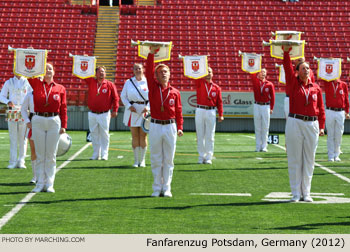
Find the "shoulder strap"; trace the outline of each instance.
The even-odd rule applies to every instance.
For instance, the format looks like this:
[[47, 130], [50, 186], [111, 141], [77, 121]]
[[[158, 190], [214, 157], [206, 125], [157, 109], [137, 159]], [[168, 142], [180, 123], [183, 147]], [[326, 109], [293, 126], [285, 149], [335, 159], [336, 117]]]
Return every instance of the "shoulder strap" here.
[[132, 80], [132, 78], [129, 79], [137, 91], [141, 97], [145, 102], [148, 102], [142, 95]]

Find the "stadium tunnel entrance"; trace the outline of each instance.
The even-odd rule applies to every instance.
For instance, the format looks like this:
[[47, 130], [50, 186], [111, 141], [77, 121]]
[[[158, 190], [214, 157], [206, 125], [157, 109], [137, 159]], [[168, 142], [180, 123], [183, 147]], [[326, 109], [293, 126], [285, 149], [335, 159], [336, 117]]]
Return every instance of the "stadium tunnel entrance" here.
[[[100, 6], [110, 6], [110, 0], [100, 0]], [[134, 1], [135, 0], [122, 0], [121, 3], [123, 5], [133, 5]], [[119, 0], [114, 0], [112, 1], [113, 5], [114, 6], [119, 6]]]

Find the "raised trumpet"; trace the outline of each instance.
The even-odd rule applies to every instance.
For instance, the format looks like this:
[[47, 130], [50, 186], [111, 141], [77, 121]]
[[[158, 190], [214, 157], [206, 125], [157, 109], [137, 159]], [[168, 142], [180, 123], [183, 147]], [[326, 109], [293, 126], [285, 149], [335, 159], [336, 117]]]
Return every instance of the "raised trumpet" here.
[[131, 46], [136, 46], [140, 45], [145, 46], [152, 46], [159, 45], [163, 47], [169, 46], [173, 43], [169, 42], [165, 42], [153, 41], [147, 41], [149, 40], [143, 41], [135, 41], [131, 40]]
[[273, 45], [278, 46], [286, 45], [291, 46], [299, 46], [303, 44], [306, 44], [305, 40], [271, 40], [268, 42], [263, 41], [263, 46], [269, 46]]
[[277, 31], [275, 32], [271, 32], [271, 34], [274, 38], [276, 35], [297, 35], [302, 34], [305, 32], [293, 31]]
[[[17, 50], [43, 50], [45, 49], [41, 49], [27, 48], [14, 48], [9, 45], [8, 46], [8, 50], [9, 52]], [[46, 50], [47, 52], [51, 52], [51, 50]]]

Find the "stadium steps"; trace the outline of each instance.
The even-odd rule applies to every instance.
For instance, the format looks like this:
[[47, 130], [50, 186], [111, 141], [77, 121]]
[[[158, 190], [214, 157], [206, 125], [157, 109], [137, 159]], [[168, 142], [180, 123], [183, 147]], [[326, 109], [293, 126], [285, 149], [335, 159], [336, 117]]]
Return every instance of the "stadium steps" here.
[[97, 25], [95, 41], [94, 55], [98, 57], [97, 60], [97, 66], [105, 66], [107, 71], [106, 78], [114, 83], [115, 78], [116, 64], [116, 60], [117, 40], [119, 28], [119, 7], [99, 6], [99, 15]]
[[137, 3], [137, 5], [142, 6], [153, 6], [155, 5], [155, 1], [153, 0], [140, 0], [136, 1]]

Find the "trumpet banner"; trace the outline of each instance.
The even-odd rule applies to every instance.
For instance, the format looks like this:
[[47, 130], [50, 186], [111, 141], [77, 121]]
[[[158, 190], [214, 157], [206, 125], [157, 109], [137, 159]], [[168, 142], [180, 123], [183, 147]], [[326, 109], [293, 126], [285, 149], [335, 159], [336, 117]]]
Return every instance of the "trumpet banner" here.
[[249, 53], [244, 53], [240, 56], [242, 56], [242, 70], [249, 73], [253, 74], [261, 71], [261, 66], [262, 56], [257, 54]]
[[75, 55], [77, 56], [73, 56], [73, 63], [72, 74], [82, 79], [91, 78], [89, 77], [94, 77], [96, 72], [96, 57], [86, 56], [81, 56]]
[[[292, 60], [298, 59], [304, 57], [304, 53], [305, 41], [302, 41], [304, 42], [300, 45], [296, 46], [297, 45], [292, 46], [292, 50], [290, 52], [291, 61]], [[277, 58], [279, 59], [283, 59], [284, 53], [284, 52], [282, 49], [282, 45], [275, 45], [271, 44], [270, 49], [271, 57]]]
[[184, 56], [183, 59], [184, 71], [184, 75], [187, 77], [194, 79], [198, 79], [204, 77], [208, 75], [208, 65], [207, 56]]
[[14, 68], [13, 70], [14, 74], [28, 78], [34, 78], [42, 76], [46, 74], [46, 72], [47, 50], [25, 49], [15, 49], [14, 52]]
[[279, 79], [278, 79], [280, 83], [286, 84], [285, 71], [283, 65], [279, 65], [281, 66], [278, 66], [279, 70]]
[[317, 74], [319, 79], [320, 78], [326, 81], [332, 81], [340, 78], [341, 74], [341, 59], [339, 58], [322, 58], [318, 59], [318, 69]]
[[[167, 45], [160, 47], [158, 52], [155, 53], [154, 58], [154, 62], [159, 62], [166, 61], [170, 60], [171, 56], [172, 42], [170, 42], [169, 45]], [[142, 58], [147, 59], [148, 55], [150, 51], [150, 46], [148, 45], [140, 45], [139, 43], [138, 48], [138, 56]]]

